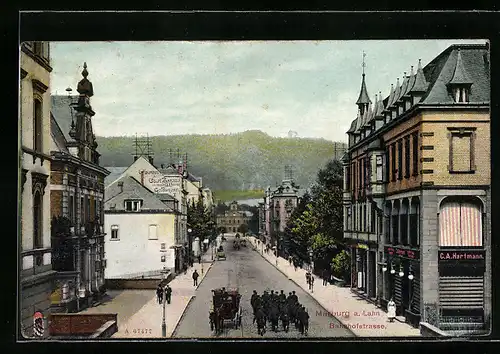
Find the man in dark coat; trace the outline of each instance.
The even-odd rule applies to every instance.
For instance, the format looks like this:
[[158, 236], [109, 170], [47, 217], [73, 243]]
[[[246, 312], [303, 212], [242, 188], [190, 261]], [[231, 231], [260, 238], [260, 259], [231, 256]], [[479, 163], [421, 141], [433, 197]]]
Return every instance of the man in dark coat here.
[[255, 291], [254, 289], [250, 300], [252, 308], [255, 309], [255, 300], [258, 296], [256, 289]]
[[159, 304], [162, 304], [163, 292], [163, 290], [160, 284], [159, 284], [156, 290], [157, 300]]
[[170, 304], [171, 302], [171, 297], [172, 291], [171, 287], [167, 284], [164, 291], [165, 291], [166, 298], [167, 304]]
[[304, 306], [302, 306], [299, 313], [300, 321], [300, 330], [301, 334], [307, 334], [308, 332], [308, 327], [309, 315]]
[[196, 269], [195, 269], [192, 276], [193, 280], [193, 284], [194, 286], [198, 286], [198, 279], [199, 275]]
[[295, 303], [299, 302], [298, 301], [298, 297], [295, 292], [296, 291], [292, 291], [292, 296], [293, 300], [291, 300]]
[[286, 301], [286, 295], [285, 295], [283, 290], [281, 290], [281, 293], [279, 295], [279, 299], [281, 304], [284, 305]]

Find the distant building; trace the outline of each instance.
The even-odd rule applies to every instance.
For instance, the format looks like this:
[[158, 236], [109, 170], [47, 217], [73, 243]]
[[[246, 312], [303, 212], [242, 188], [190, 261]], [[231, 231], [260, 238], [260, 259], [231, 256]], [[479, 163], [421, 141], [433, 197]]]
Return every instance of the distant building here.
[[83, 78], [78, 84], [78, 96], [52, 96], [51, 133], [52, 140], [51, 149], [51, 205], [53, 256], [53, 269], [58, 271], [57, 281], [58, 285], [52, 297], [52, 306], [54, 311], [63, 312], [79, 311], [97, 301], [105, 293], [104, 271], [106, 264], [104, 253], [104, 179], [110, 173], [99, 165], [99, 155], [92, 126], [92, 119], [95, 113], [90, 104], [90, 99], [93, 95], [92, 83], [87, 79], [88, 71], [84, 63]]
[[252, 216], [251, 212], [239, 210], [238, 202], [234, 201], [230, 205], [230, 209], [223, 214], [217, 215], [217, 226], [226, 228], [226, 232], [233, 233], [238, 232], [238, 228], [243, 224], [247, 224], [247, 227]]
[[[166, 207], [160, 210], [171, 210], [175, 211], [173, 234], [174, 243], [170, 246], [174, 251], [174, 271], [181, 271], [188, 262], [187, 257], [190, 247], [188, 243], [186, 221], [186, 195], [187, 193], [184, 188], [183, 177], [175, 170], [170, 172], [165, 170], [159, 170], [151, 163], [153, 159], [148, 159], [143, 156], [139, 156], [117, 179], [110, 183], [106, 180], [106, 191], [116, 184], [119, 179], [126, 176], [131, 177], [135, 180], [147, 190], [152, 192], [157, 200], [161, 202]], [[109, 233], [111, 229], [111, 225], [106, 219], [106, 232]], [[105, 208], [106, 217], [112, 205], [108, 203]], [[141, 209], [143, 213], [148, 213], [147, 209]], [[109, 234], [107, 239], [110, 239]]]
[[20, 202], [20, 236], [19, 273], [20, 277], [19, 314], [22, 335], [28, 338], [36, 335], [33, 329], [33, 316], [38, 310], [47, 318], [50, 312], [50, 295], [54, 287], [54, 281], [56, 273], [52, 268], [51, 225], [50, 204], [50, 181], [51, 167], [50, 146], [50, 113], [51, 109], [50, 90], [50, 75], [51, 71], [49, 51], [49, 42], [23, 42], [21, 46], [20, 61], [20, 126], [19, 157], [21, 165]]
[[107, 200], [105, 206], [106, 217], [105, 221], [108, 234], [106, 241], [106, 251], [108, 263], [106, 270], [106, 278], [129, 278], [154, 276], [159, 276], [163, 270], [181, 271], [180, 261], [176, 256], [175, 248], [176, 242], [175, 236], [176, 218], [178, 212], [171, 208], [156, 194], [132, 176], [125, 174], [106, 188]]
[[384, 308], [392, 297], [397, 305], [397, 314], [416, 327], [429, 326], [455, 334], [489, 333], [492, 309], [491, 252], [490, 92], [490, 63], [489, 50], [486, 45], [451, 45], [422, 69], [420, 60], [415, 74], [413, 69], [392, 87], [389, 96], [384, 98], [380, 93], [373, 106], [367, 92], [364, 72], [358, 102], [358, 115], [347, 133], [349, 137], [349, 149], [344, 158], [344, 236], [351, 244], [352, 291], [369, 301], [374, 301]]

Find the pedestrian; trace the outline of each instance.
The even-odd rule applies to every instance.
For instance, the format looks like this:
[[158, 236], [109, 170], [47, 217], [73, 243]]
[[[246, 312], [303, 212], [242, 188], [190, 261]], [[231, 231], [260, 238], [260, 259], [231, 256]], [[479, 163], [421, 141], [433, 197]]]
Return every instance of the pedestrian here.
[[198, 255], [198, 263], [201, 264], [201, 255], [202, 254]]
[[292, 265], [292, 262], [293, 260], [292, 256], [289, 256], [288, 258], [290, 266]]
[[165, 291], [166, 298], [167, 304], [170, 304], [171, 302], [171, 297], [172, 291], [171, 287], [167, 284], [164, 291]]
[[388, 318], [390, 322], [393, 322], [396, 316], [396, 305], [391, 296], [391, 298], [389, 302], [388, 301], [387, 310]]
[[198, 279], [199, 275], [196, 269], [195, 269], [192, 276], [193, 280], [193, 284], [194, 286], [198, 286]]
[[306, 278], [306, 284], [308, 284], [309, 285], [309, 289], [310, 291], [310, 281], [311, 275], [310, 271], [307, 271], [305, 276]]
[[161, 284], [159, 284], [156, 291], [157, 299], [158, 303], [161, 304], [162, 302], [163, 292], [163, 288], [162, 290]]
[[323, 286], [326, 286], [328, 284], [327, 281], [328, 277], [328, 273], [326, 269], [325, 268], [322, 272]]
[[311, 275], [310, 278], [310, 288], [311, 292], [313, 292], [314, 280], [315, 280], [313, 275]]

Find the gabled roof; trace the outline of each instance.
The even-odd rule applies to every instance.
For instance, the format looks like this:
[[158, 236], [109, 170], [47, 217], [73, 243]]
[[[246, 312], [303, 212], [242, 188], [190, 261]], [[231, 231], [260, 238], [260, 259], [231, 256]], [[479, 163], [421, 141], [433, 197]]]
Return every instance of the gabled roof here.
[[[140, 210], [160, 210], [175, 213], [172, 209], [168, 207], [151, 191], [134, 178], [130, 176], [124, 175], [116, 182], [123, 182], [123, 192], [118, 183], [113, 183], [105, 188], [105, 194], [107, 198], [105, 202], [105, 210], [124, 210], [124, 202], [128, 199], [140, 199], [144, 202]], [[111, 209], [114, 204], [115, 208]]]
[[69, 151], [67, 148], [67, 142], [62, 131], [61, 130], [54, 116], [51, 111], [50, 117], [51, 125], [51, 135], [55, 144], [59, 151], [60, 152], [69, 153]]
[[401, 101], [406, 92], [407, 88], [408, 88], [409, 80], [409, 76], [406, 75], [406, 71], [404, 74], [403, 84], [402, 84], [398, 99], [398, 101]]
[[170, 164], [166, 166], [165, 166], [162, 168], [158, 168], [159, 171], [163, 174], [169, 175], [176, 174], [178, 175], [179, 173], [177, 169], [176, 169], [174, 165]]
[[129, 167], [105, 167], [110, 173], [105, 179], [104, 181], [105, 187], [109, 185], [118, 179], [128, 168]]
[[354, 119], [351, 123], [349, 130], [348, 129], [347, 134], [354, 133], [356, 128], [357, 120], [358, 119]]
[[446, 50], [425, 67], [423, 71], [430, 84], [427, 93], [422, 99], [423, 104], [455, 103], [450, 93], [448, 85], [452, 80], [457, 67], [457, 62], [459, 57], [458, 53], [460, 48], [460, 55], [463, 67], [467, 74], [468, 78], [462, 78], [458, 81], [465, 80], [469, 81], [472, 85], [469, 95], [469, 103], [490, 103], [490, 89], [489, 64], [486, 59], [488, 52], [486, 45], [453, 45]]
[[421, 66], [421, 60], [419, 60], [416, 76], [414, 84], [411, 91], [409, 92], [426, 92], [428, 87], [428, 83], [426, 79], [425, 75]]
[[[69, 134], [71, 127], [72, 118], [70, 108], [70, 104], [77, 99], [73, 96], [70, 97], [62, 95], [51, 95], [51, 111], [63, 135], [67, 142], [76, 142]], [[76, 120], [75, 123], [76, 126]]]
[[385, 110], [388, 110], [391, 105], [392, 105], [394, 94], [394, 86], [395, 85], [391, 84], [390, 94], [389, 95], [387, 99], [386, 99], [387, 101], [385, 105]]
[[471, 84], [472, 82], [467, 73], [467, 71], [464, 66], [460, 50], [460, 47], [457, 51], [457, 56], [455, 70], [453, 76], [453, 77], [449, 83], [450, 84]]

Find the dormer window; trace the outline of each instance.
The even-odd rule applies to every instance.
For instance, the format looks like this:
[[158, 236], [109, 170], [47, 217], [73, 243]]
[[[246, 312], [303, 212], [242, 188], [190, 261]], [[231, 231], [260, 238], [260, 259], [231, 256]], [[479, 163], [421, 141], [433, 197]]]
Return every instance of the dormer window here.
[[125, 203], [125, 210], [128, 211], [135, 212], [140, 211], [141, 208], [143, 204], [143, 201], [141, 200], [126, 200]]
[[456, 103], [465, 103], [469, 102], [469, 91], [468, 87], [462, 86], [460, 87], [454, 87], [453, 89], [453, 93], [454, 99]]

